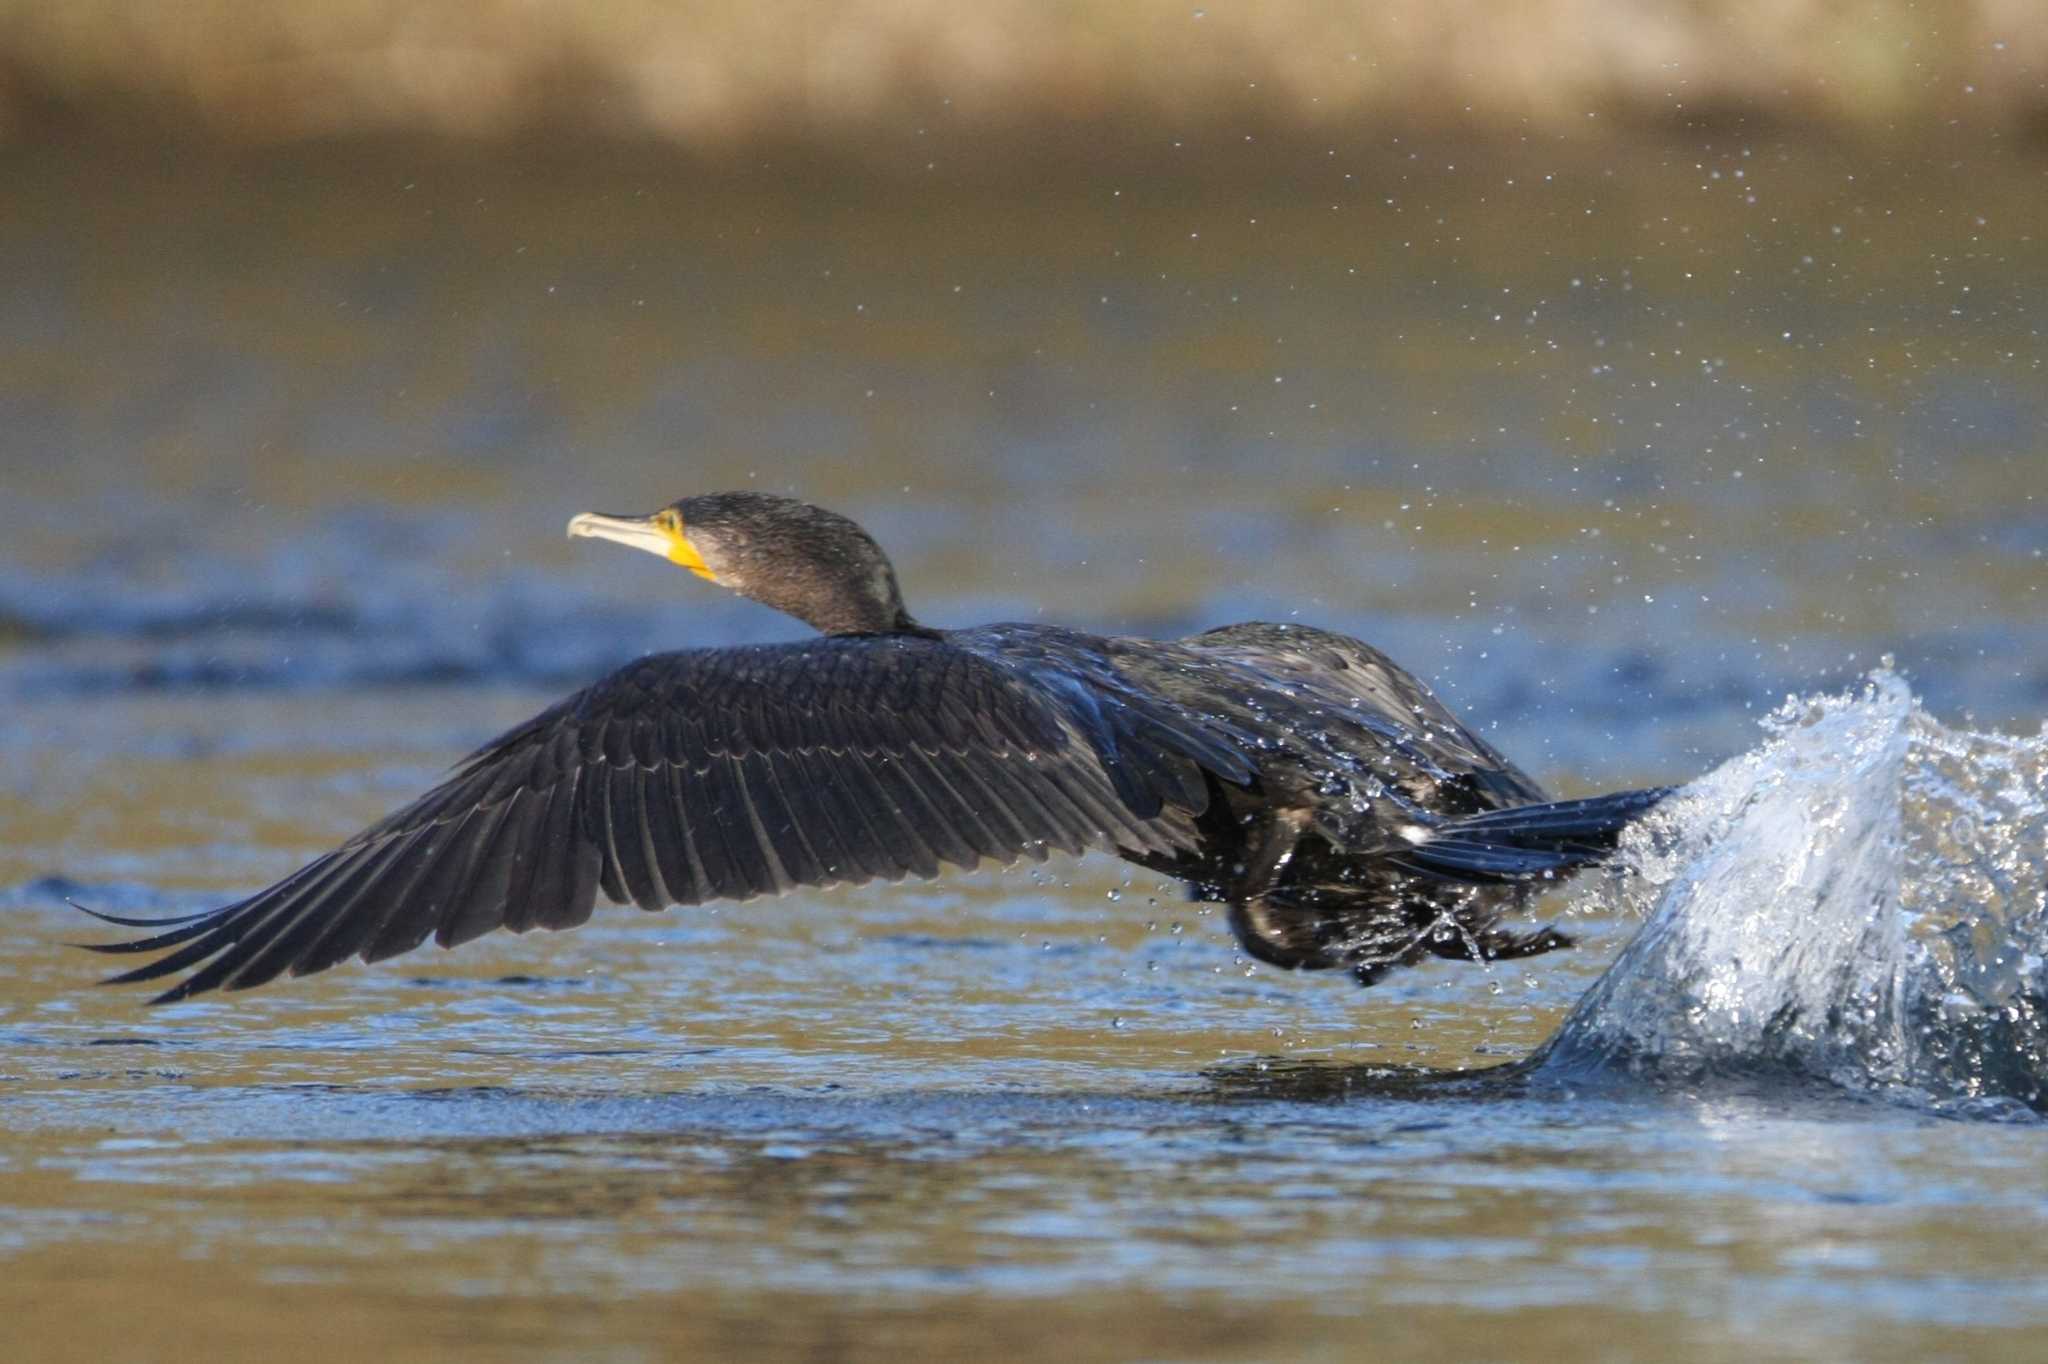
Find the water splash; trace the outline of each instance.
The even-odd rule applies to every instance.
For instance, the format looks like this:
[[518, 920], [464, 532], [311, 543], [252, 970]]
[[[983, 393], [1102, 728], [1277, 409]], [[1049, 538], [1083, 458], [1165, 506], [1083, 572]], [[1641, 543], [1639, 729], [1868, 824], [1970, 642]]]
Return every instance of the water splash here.
[[2048, 731], [2031, 739], [1948, 729], [1926, 714], [1897, 675], [1877, 671], [1859, 694], [1791, 701], [1767, 722], [1768, 742], [1707, 775], [1630, 833], [1620, 858], [1629, 874], [1591, 895], [1618, 898], [1648, 917], [1641, 932], [1577, 1006], [1532, 1068], [1535, 1076], [1583, 1081], [1616, 1074], [1691, 1085], [1730, 1077], [1818, 1079], [1857, 1093], [1979, 1117], [2048, 1109]]

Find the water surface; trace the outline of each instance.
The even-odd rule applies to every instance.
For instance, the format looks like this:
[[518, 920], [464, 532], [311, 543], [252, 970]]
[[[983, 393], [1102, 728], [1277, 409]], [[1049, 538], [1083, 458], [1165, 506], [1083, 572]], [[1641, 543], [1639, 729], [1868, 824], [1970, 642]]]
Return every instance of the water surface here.
[[[802, 492], [861, 517], [895, 553], [915, 609], [942, 626], [1010, 616], [1161, 634], [1255, 616], [1325, 623], [1379, 642], [1560, 792], [1691, 778], [1758, 749], [1781, 698], [1850, 690], [1887, 653], [1911, 690], [1897, 724], [2033, 735], [2048, 711], [2042, 167], [1734, 144], [1625, 155], [1351, 148], [1257, 189], [1172, 176], [1071, 178], [1014, 191], [914, 177], [877, 185], [779, 165], [713, 175], [641, 150], [504, 159], [395, 146], [199, 157], [146, 150], [9, 151], [0, 324], [0, 1121], [0, 1301], [41, 1358], [160, 1357], [167, 1339], [221, 1354], [439, 1358], [457, 1340], [513, 1356], [1346, 1358], [1370, 1351], [1449, 1357], [2014, 1358], [2048, 1321], [2037, 1252], [2048, 1217], [2048, 1148], [2025, 1103], [1968, 1108], [1822, 1067], [1542, 1069], [1457, 1079], [1537, 1053], [1657, 905], [1623, 893], [1550, 900], [1584, 945], [1525, 964], [1423, 967], [1371, 990], [1249, 966], [1212, 915], [1108, 860], [659, 916], [614, 909], [573, 935], [507, 938], [155, 1011], [93, 979], [66, 896], [145, 915], [202, 907], [278, 876], [431, 782], [458, 755], [612, 664], [652, 648], [785, 636], [792, 627], [646, 558], [561, 539], [565, 518], [734, 485]], [[1752, 766], [1753, 783], [1813, 778], [1871, 821], [1914, 803], [1823, 743], [1806, 767]], [[1982, 894], [1947, 880], [1921, 926], [1981, 922]]]

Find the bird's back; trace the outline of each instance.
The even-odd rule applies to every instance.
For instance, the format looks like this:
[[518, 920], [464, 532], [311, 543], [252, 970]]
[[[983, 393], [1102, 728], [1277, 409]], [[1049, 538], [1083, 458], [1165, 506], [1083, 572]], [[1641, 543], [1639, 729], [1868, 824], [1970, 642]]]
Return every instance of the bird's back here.
[[1206, 631], [1169, 644], [1137, 640], [1107, 640], [1116, 666], [1180, 705], [1215, 717], [1250, 735], [1269, 798], [1313, 806], [1318, 828], [1341, 846], [1367, 831], [1416, 814], [1454, 816], [1548, 799], [1539, 785], [1456, 718], [1423, 683], [1378, 650], [1354, 638], [1324, 630], [1285, 623], [1247, 622]]

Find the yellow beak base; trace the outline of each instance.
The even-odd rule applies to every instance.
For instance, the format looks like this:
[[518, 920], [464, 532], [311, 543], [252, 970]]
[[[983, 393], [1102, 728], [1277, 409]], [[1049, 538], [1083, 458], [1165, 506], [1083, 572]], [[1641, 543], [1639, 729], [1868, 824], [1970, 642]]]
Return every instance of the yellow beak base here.
[[677, 528], [669, 537], [669, 544], [666, 557], [672, 562], [689, 570], [701, 578], [716, 583], [716, 577], [682, 529], [678, 520]]
[[680, 516], [671, 509], [646, 517], [625, 517], [594, 513], [580, 513], [568, 523], [567, 533], [572, 537], [590, 537], [606, 539], [661, 556], [709, 581], [717, 582], [716, 576], [687, 536]]

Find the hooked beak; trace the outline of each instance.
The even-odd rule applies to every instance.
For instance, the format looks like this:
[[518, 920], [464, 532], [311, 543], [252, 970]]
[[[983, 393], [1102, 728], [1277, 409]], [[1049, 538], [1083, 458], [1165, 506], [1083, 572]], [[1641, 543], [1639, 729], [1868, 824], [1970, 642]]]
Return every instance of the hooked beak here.
[[685, 533], [680, 515], [671, 509], [648, 517], [624, 517], [593, 513], [578, 514], [568, 522], [567, 533], [571, 538], [592, 537], [606, 539], [661, 556], [709, 581], [717, 582], [716, 577]]

